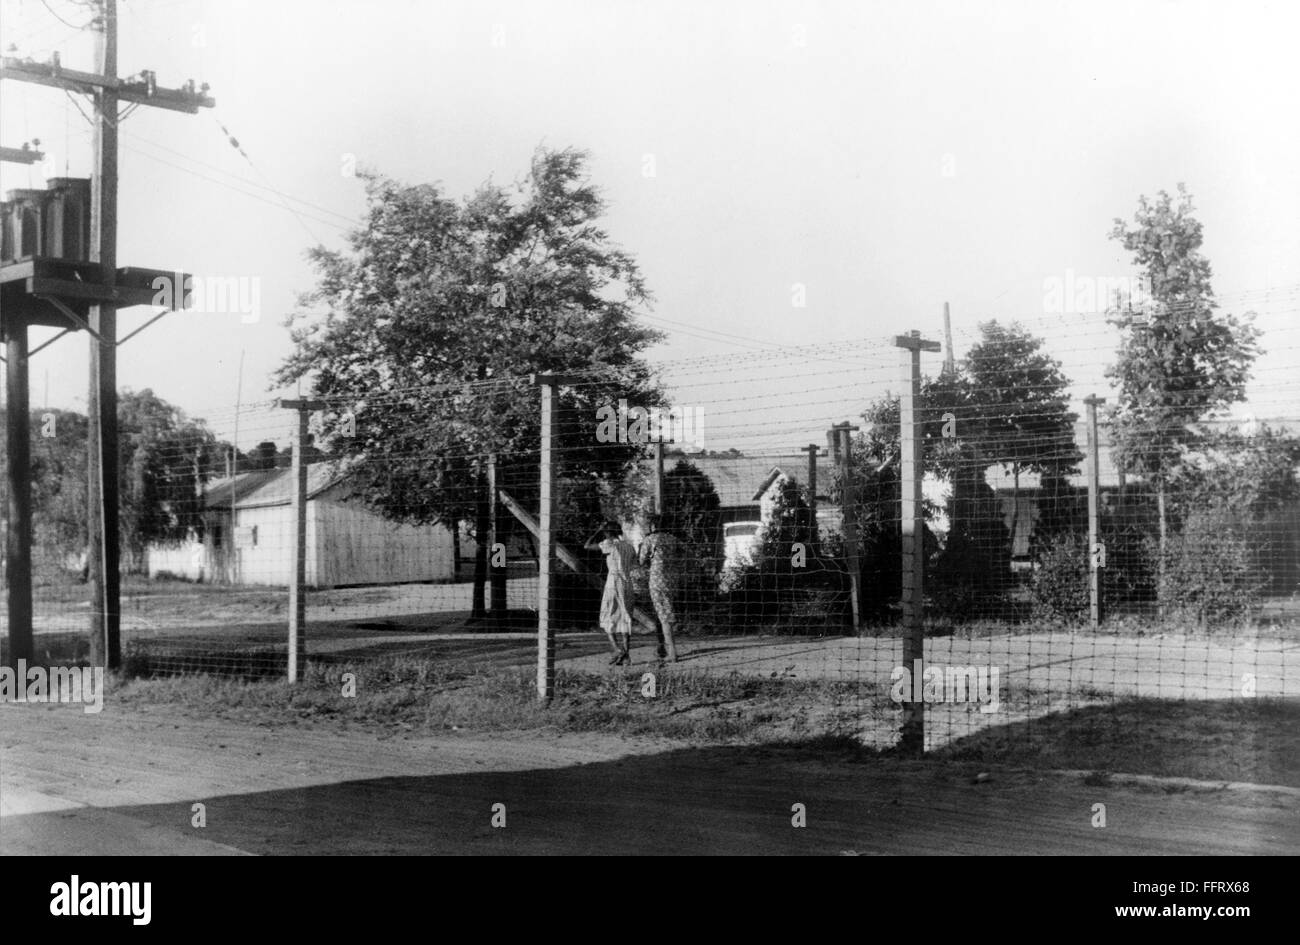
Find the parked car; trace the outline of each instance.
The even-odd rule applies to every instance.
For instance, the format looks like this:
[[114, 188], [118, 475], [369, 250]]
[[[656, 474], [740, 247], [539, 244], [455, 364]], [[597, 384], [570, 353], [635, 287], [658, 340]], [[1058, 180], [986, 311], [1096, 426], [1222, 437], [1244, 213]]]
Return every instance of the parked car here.
[[725, 558], [724, 567], [742, 567], [753, 563], [755, 555], [761, 543], [760, 533], [762, 528], [762, 523], [758, 521], [748, 521], [724, 524]]
[[754, 563], [756, 554], [761, 544], [762, 523], [758, 521], [731, 522], [724, 525], [724, 559], [719, 589], [726, 592], [734, 586], [741, 569]]

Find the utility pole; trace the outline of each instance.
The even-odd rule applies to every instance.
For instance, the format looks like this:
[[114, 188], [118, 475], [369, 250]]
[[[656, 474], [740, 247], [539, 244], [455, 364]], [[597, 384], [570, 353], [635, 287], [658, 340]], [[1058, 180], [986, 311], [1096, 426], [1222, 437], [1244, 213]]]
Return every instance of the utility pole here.
[[1090, 394], [1084, 401], [1087, 411], [1088, 433], [1087, 479], [1088, 487], [1088, 562], [1090, 621], [1093, 628], [1098, 628], [1102, 617], [1102, 605], [1100, 579], [1100, 569], [1105, 567], [1105, 549], [1099, 540], [1099, 487], [1098, 432], [1097, 407], [1106, 400]]
[[[91, 591], [91, 662], [115, 670], [120, 664], [120, 610], [118, 441], [116, 379], [116, 306], [110, 302], [92, 306], [88, 315], [91, 328], [88, 405], [88, 581]], [[117, 211], [118, 96], [112, 87], [104, 87], [95, 95], [94, 122], [94, 164], [96, 171], [92, 178], [90, 261], [103, 267], [105, 284], [112, 286], [116, 265]], [[96, 72], [109, 81], [117, 81], [117, 0], [104, 0], [96, 50]]]
[[[294, 566], [289, 585], [289, 613], [287, 678], [290, 683], [296, 683], [304, 673], [306, 659], [305, 611], [306, 595], [306, 549], [308, 468], [303, 456], [303, 448], [307, 439], [309, 414], [326, 408], [326, 402], [319, 400], [295, 399], [282, 399], [277, 402], [279, 407], [297, 411], [291, 458], [292, 498], [294, 522]], [[232, 515], [230, 530], [231, 544], [235, 536], [236, 522]]]
[[924, 546], [922, 424], [917, 421], [916, 410], [921, 391], [920, 356], [922, 351], [939, 351], [940, 343], [921, 339], [919, 331], [895, 337], [895, 345], [904, 349], [905, 378], [900, 398], [900, 447], [902, 566], [902, 597], [904, 632], [903, 662], [913, 681], [913, 698], [904, 702], [900, 746], [903, 753], [918, 756], [924, 754], [924, 701], [916, 698], [924, 663]]
[[[114, 669], [120, 666], [120, 614], [118, 436], [116, 383], [117, 309], [122, 303], [141, 304], [114, 291], [118, 283], [116, 267], [119, 103], [124, 102], [192, 113], [216, 103], [191, 81], [181, 89], [159, 88], [151, 70], [123, 82], [117, 75], [117, 0], [102, 0], [93, 74], [63, 68], [56, 52], [47, 64], [9, 57], [0, 58], [0, 78], [31, 82], [93, 97], [94, 165], [91, 199], [90, 263], [98, 263], [101, 273], [87, 320], [91, 342], [88, 402], [88, 580], [91, 594], [90, 661]], [[175, 286], [173, 296], [184, 298], [185, 286]], [[66, 303], [50, 302], [67, 315]]]
[[842, 528], [850, 581], [851, 627], [855, 634], [859, 631], [861, 618], [861, 554], [856, 517], [856, 498], [852, 477], [851, 446], [851, 433], [861, 429], [845, 421], [833, 426], [831, 430], [834, 451], [840, 467], [842, 515]]

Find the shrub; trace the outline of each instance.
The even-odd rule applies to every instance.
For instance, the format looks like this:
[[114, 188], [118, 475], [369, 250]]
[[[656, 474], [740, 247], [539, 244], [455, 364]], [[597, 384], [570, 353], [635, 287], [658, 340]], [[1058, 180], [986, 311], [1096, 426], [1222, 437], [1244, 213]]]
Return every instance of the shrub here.
[[1158, 590], [1160, 603], [1167, 614], [1192, 617], [1203, 624], [1211, 620], [1233, 619], [1248, 615], [1268, 583], [1257, 566], [1257, 555], [1242, 523], [1212, 512], [1190, 514], [1181, 533], [1170, 537], [1167, 543], [1165, 563]]
[[1045, 541], [1039, 552], [1030, 584], [1032, 611], [1034, 618], [1075, 620], [1087, 614], [1089, 609], [1088, 565], [1086, 536], [1063, 532]]
[[809, 556], [807, 569], [780, 569], [764, 566], [761, 560], [739, 571], [734, 587], [723, 596], [724, 618], [729, 630], [776, 630], [784, 632], [822, 634], [843, 629], [849, 621], [849, 594], [847, 574], [834, 568], [831, 562]]
[[1011, 581], [1009, 555], [1003, 542], [992, 543], [975, 539], [963, 528], [952, 530], [945, 546], [935, 559], [927, 589], [930, 604], [938, 615], [960, 620], [988, 616], [1001, 610], [1006, 600], [1006, 592]]
[[[725, 598], [730, 623], [742, 627], [759, 627], [798, 633], [823, 633], [845, 626], [848, 614], [848, 576], [840, 562], [828, 555], [824, 544], [813, 540], [810, 509], [798, 484], [790, 479], [782, 485], [753, 563], [729, 573]], [[803, 547], [802, 565], [796, 566], [794, 562], [796, 542]]]

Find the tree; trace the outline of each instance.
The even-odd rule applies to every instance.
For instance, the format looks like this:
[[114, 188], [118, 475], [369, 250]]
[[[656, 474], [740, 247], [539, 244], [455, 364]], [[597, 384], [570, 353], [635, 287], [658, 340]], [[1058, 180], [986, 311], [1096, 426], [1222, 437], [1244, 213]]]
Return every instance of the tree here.
[[[956, 415], [956, 438], [974, 442], [982, 460], [1010, 467], [1018, 488], [1020, 472], [1029, 471], [1056, 478], [1076, 472], [1082, 456], [1074, 442], [1074, 424], [1079, 416], [1068, 409], [1070, 379], [1063, 373], [1060, 362], [1043, 350], [1044, 341], [1014, 322], [1004, 327], [994, 320], [980, 324], [981, 338], [962, 361], [955, 384], [960, 392], [957, 402], [963, 413]], [[938, 400], [944, 390], [941, 381], [930, 386], [931, 399]]]
[[1258, 333], [1248, 316], [1219, 315], [1210, 284], [1211, 267], [1200, 251], [1203, 225], [1195, 218], [1192, 197], [1180, 183], [1177, 200], [1162, 190], [1153, 202], [1141, 196], [1132, 228], [1116, 217], [1111, 237], [1133, 254], [1132, 261], [1142, 269], [1149, 286], [1149, 298], [1137, 308], [1116, 313], [1110, 321], [1122, 331], [1117, 362], [1106, 372], [1118, 385], [1117, 402], [1111, 413], [1117, 458], [1124, 468], [1147, 478], [1156, 488], [1161, 559], [1168, 545], [1168, 508], [1166, 493], [1185, 456], [1203, 438], [1193, 424], [1218, 414], [1233, 403], [1242, 401], [1257, 347]]
[[[70, 555], [79, 555], [86, 547], [87, 535], [85, 521], [87, 465], [86, 460], [87, 418], [75, 411], [41, 410], [30, 414], [33, 541], [34, 560], [62, 563]], [[7, 454], [0, 454], [0, 475], [7, 465]]]
[[263, 471], [276, 469], [278, 449], [274, 441], [260, 441], [251, 452], [239, 460], [239, 471]]
[[696, 466], [682, 458], [664, 476], [664, 529], [682, 540], [683, 585], [680, 591], [689, 606], [699, 606], [712, 599], [717, 589], [717, 579], [725, 555], [721, 511], [721, 500], [711, 479]]
[[720, 498], [711, 479], [696, 466], [685, 459], [681, 459], [664, 474], [664, 530], [669, 531], [688, 544], [698, 547], [704, 556], [709, 557], [721, 554], [721, 531]]
[[[151, 541], [183, 538], [190, 529], [201, 529], [201, 483], [223, 469], [226, 444], [218, 443], [202, 421], [186, 417], [182, 411], [147, 389], [137, 392], [125, 389], [119, 393], [119, 528], [127, 567], [141, 566], [145, 548]], [[87, 477], [86, 455], [88, 428], [86, 416], [72, 411], [42, 410], [31, 413], [33, 542], [39, 557], [60, 561], [85, 550], [87, 539], [85, 512]], [[0, 472], [8, 460], [0, 453]]]
[[[1253, 592], [1289, 593], [1295, 586], [1299, 540], [1286, 515], [1276, 515], [1300, 500], [1300, 482], [1295, 471], [1300, 460], [1300, 439], [1262, 423], [1256, 430], [1202, 428], [1200, 441], [1171, 483], [1170, 519], [1177, 521], [1181, 535], [1171, 538], [1166, 571], [1161, 591], [1166, 609], [1196, 598], [1202, 606], [1201, 617], [1229, 610], [1243, 611], [1257, 599]], [[1213, 595], [1204, 574], [1212, 574], [1220, 589], [1231, 588], [1236, 594]]]
[[[828, 625], [838, 626], [848, 614], [849, 595], [847, 573], [841, 563], [843, 548], [833, 547], [832, 556], [824, 555], [821, 543], [814, 540], [813, 511], [808, 501], [807, 488], [792, 477], [782, 477], [773, 484], [770, 507], [752, 561], [739, 567], [729, 580], [728, 602], [732, 623], [784, 628], [797, 632], [825, 633]], [[838, 538], [830, 539], [831, 546], [839, 545]]]
[[[953, 479], [955, 504], [961, 505], [968, 494], [981, 491], [988, 467], [999, 464], [1012, 470], [1012, 507], [1017, 508], [1021, 473], [1038, 473], [1044, 490], [1057, 494], [1065, 478], [1077, 471], [1082, 455], [1075, 444], [1074, 425], [1079, 416], [1068, 408], [1070, 379], [1063, 373], [1060, 362], [1043, 350], [1044, 342], [1016, 322], [1004, 326], [993, 320], [979, 324], [981, 336], [954, 373], [927, 383], [925, 391], [932, 428], [934, 413], [951, 413], [953, 420], [952, 437], [940, 430], [936, 463]], [[954, 509], [953, 527], [962, 526], [961, 509]]]
[[[1082, 457], [1074, 442], [1075, 413], [1068, 409], [1068, 381], [1059, 362], [1043, 350], [1044, 342], [1015, 322], [1005, 326], [994, 320], [980, 324], [980, 338], [954, 370], [924, 380], [915, 413], [922, 432], [922, 471], [947, 477], [953, 487], [947, 506], [949, 530], [935, 563], [934, 599], [948, 610], [965, 613], [994, 599], [1003, 589], [996, 577], [1008, 573], [1014, 533], [1005, 528], [1001, 502], [986, 481], [987, 469], [1000, 464], [1012, 469], [1013, 503], [1017, 501], [1021, 472], [1038, 473], [1049, 495], [1058, 496], [1065, 478], [1076, 470]], [[858, 438], [863, 455], [874, 458], [876, 469], [859, 471], [855, 488], [861, 508], [857, 517], [866, 560], [893, 561], [897, 556], [899, 433], [899, 399], [891, 395], [870, 405], [863, 415], [869, 430]], [[899, 575], [891, 562], [863, 580], [864, 587], [898, 587]], [[938, 510], [926, 508], [929, 518]]]
[[[639, 352], [663, 336], [634, 322], [634, 311], [651, 300], [633, 256], [613, 244], [598, 223], [606, 205], [586, 177], [587, 154], [578, 150], [537, 150], [528, 175], [511, 190], [487, 182], [465, 201], [453, 201], [435, 184], [407, 186], [368, 171], [366, 223], [349, 235], [351, 253], [315, 248], [309, 255], [319, 279], [289, 320], [296, 350], [275, 375], [281, 385], [310, 377], [314, 397], [327, 399], [326, 428], [355, 427], [355, 435], [335, 440], [332, 448], [352, 461], [363, 497], [389, 517], [416, 522], [469, 523], [480, 540], [488, 527], [487, 459], [496, 454], [498, 483], [525, 501], [535, 501], [540, 434], [537, 390], [527, 380], [533, 371], [580, 375], [582, 381], [558, 388], [563, 440], [556, 480], [617, 482], [644, 451], [639, 443], [597, 444], [595, 410], [624, 398], [641, 407], [662, 406], [664, 398]], [[478, 540], [472, 615], [483, 616], [488, 549]]]
[[124, 389], [119, 395], [118, 410], [120, 436], [119, 456], [121, 493], [120, 512], [122, 544], [138, 568], [142, 564], [145, 547], [152, 541], [177, 540], [202, 527], [202, 483], [209, 472], [223, 463], [220, 445], [202, 421], [188, 418], [183, 411], [146, 389], [138, 392]]

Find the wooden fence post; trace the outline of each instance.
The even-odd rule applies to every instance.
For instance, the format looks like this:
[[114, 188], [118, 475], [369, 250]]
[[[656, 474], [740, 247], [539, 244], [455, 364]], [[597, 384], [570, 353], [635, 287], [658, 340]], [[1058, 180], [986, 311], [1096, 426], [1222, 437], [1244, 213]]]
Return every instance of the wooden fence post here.
[[905, 377], [900, 400], [900, 451], [902, 563], [902, 596], [904, 644], [903, 651], [904, 666], [912, 680], [912, 692], [904, 702], [900, 746], [902, 754], [920, 757], [925, 752], [925, 701], [914, 697], [922, 688], [922, 680], [915, 677], [924, 672], [924, 546], [922, 425], [917, 421], [916, 410], [921, 391], [920, 357], [921, 351], [939, 351], [939, 342], [922, 340], [918, 331], [906, 335], [896, 336], [895, 344], [904, 350]]
[[[307, 520], [306, 512], [308, 477], [308, 468], [303, 456], [310, 412], [325, 409], [324, 401], [296, 399], [280, 399], [278, 405], [282, 408], [297, 411], [292, 448], [291, 474], [294, 530], [293, 555], [293, 573], [290, 577], [287, 676], [289, 683], [296, 683], [305, 671], [306, 656], [305, 630], [306, 580], [306, 542]], [[230, 542], [234, 546], [236, 521], [232, 516]]]

